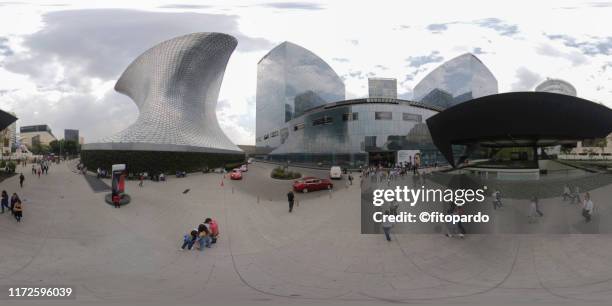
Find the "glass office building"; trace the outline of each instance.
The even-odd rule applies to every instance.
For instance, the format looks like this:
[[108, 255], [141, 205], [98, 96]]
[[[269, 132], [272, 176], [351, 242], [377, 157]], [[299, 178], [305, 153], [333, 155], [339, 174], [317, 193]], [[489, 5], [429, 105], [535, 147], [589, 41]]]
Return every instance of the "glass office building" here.
[[329, 102], [345, 100], [345, 85], [333, 69], [324, 61], [312, 52], [298, 45], [288, 42], [284, 42], [273, 49], [258, 62], [256, 104], [256, 147], [271, 150], [281, 145], [287, 139], [288, 133], [286, 126], [288, 122], [300, 116], [309, 109], [323, 105]]
[[431, 72], [416, 85], [414, 89], [414, 99], [422, 103], [436, 107], [447, 108], [460, 103], [476, 98], [498, 93], [498, 84], [496, 79], [489, 69], [473, 54], [467, 53], [454, 58], [441, 65]]
[[444, 163], [444, 159], [432, 142], [425, 120], [437, 113], [439, 109], [434, 108], [411, 101], [388, 98], [364, 98], [330, 103], [310, 110], [300, 117], [290, 120], [285, 127], [286, 141], [268, 155], [269, 159], [277, 161], [289, 161], [297, 163], [316, 164], [320, 166], [337, 165], [352, 167], [357, 167], [362, 165], [394, 162], [397, 150], [420, 150], [422, 163], [431, 164], [435, 162]]

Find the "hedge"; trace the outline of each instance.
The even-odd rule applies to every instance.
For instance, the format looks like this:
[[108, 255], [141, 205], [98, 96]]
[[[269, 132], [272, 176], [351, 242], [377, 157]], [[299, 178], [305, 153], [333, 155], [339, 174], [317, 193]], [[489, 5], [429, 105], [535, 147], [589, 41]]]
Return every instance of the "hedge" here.
[[98, 168], [110, 170], [113, 164], [126, 164], [128, 173], [134, 173], [147, 172], [153, 174], [162, 173], [173, 174], [177, 171], [196, 172], [214, 168], [222, 167], [234, 163], [243, 163], [245, 159], [245, 154], [239, 154], [207, 153], [193, 152], [171, 152], [149, 151], [85, 150], [81, 152], [81, 162], [90, 170], [94, 170]]

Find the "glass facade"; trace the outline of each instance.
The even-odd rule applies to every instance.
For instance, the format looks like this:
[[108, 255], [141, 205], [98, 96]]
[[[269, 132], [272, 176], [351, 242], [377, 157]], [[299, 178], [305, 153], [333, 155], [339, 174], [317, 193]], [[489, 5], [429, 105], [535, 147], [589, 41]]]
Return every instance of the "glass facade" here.
[[432, 142], [427, 125], [422, 121], [438, 113], [437, 111], [416, 105], [409, 101], [398, 100], [394, 103], [373, 103], [366, 99], [358, 99], [351, 103], [339, 102], [312, 110], [300, 117], [293, 119], [289, 122], [290, 130], [286, 141], [268, 155], [269, 159], [279, 161], [289, 160], [294, 163], [301, 163], [325, 165], [338, 165], [354, 167], [371, 163], [374, 155], [384, 153], [394, 155], [396, 150], [421, 150], [423, 163], [445, 163], [444, 159]]
[[[308, 110], [331, 102], [345, 100], [345, 86], [341, 79], [329, 65], [316, 55], [308, 50], [289, 42], [284, 42], [273, 49], [258, 62], [256, 104], [256, 147], [267, 147], [271, 149], [276, 148], [288, 138], [280, 137], [264, 137], [279, 131], [287, 126], [287, 122], [299, 117]], [[306, 124], [311, 127], [312, 122]]]
[[414, 87], [414, 99], [427, 105], [445, 108], [476, 98], [484, 96], [498, 93], [498, 84], [496, 79], [486, 66], [474, 55], [467, 53], [452, 59], [439, 66], [429, 74]]

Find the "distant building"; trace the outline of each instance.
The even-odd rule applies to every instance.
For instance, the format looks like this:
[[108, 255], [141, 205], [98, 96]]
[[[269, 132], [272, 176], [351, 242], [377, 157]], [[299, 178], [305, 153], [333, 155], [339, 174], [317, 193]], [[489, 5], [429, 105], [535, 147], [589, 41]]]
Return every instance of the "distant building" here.
[[568, 82], [560, 79], [547, 78], [547, 79], [536, 87], [534, 91], [543, 92], [548, 92], [568, 95], [573, 96], [577, 96], [577, 92], [574, 86]]
[[85, 137], [81, 136], [79, 138], [79, 144], [82, 145], [85, 143], [84, 138]]
[[21, 144], [25, 145], [30, 149], [34, 144], [47, 145], [51, 142], [58, 139], [53, 135], [51, 130], [48, 125], [44, 124], [42, 125], [22, 126], [20, 129], [20, 140]]
[[79, 130], [73, 129], [65, 129], [64, 132], [64, 140], [69, 141], [79, 142]]
[[384, 98], [397, 99], [397, 80], [393, 78], [369, 78], [368, 80], [369, 98]]

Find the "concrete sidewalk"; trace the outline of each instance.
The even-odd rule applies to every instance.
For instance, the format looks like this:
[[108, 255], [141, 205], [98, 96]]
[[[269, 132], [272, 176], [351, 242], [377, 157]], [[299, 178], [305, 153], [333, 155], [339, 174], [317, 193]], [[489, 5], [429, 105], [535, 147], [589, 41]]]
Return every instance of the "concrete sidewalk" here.
[[[9, 193], [16, 191], [25, 199], [23, 223], [18, 224], [6, 214], [0, 216], [0, 285], [71, 285], [76, 287], [77, 300], [56, 302], [60, 305], [151, 303], [168, 305], [199, 304], [283, 305], [310, 304], [340, 304], [363, 305], [399, 303], [472, 304], [532, 304], [540, 302], [571, 305], [612, 302], [612, 235], [469, 235], [463, 240], [446, 238], [442, 235], [394, 235], [391, 243], [379, 235], [360, 235], [360, 182], [348, 188], [341, 184], [330, 194], [323, 192], [300, 195], [300, 205], [289, 215], [284, 194], [288, 190], [285, 182], [270, 181], [265, 164], [248, 172], [244, 181], [221, 183], [222, 174], [193, 174], [181, 179], [171, 178], [166, 182], [148, 182], [140, 189], [137, 181], [128, 181], [126, 187], [132, 198], [131, 204], [116, 210], [103, 202], [103, 193], [94, 193], [82, 177], [63, 164], [53, 166], [47, 175], [39, 179], [28, 174], [25, 167], [26, 182], [23, 190], [19, 190], [16, 176], [0, 183]], [[179, 250], [183, 234], [202, 222], [205, 217], [215, 217], [220, 224], [221, 238], [214, 247], [203, 252]], [[605, 186], [592, 192], [593, 197], [602, 201], [612, 195], [612, 186]], [[258, 203], [254, 191], [258, 187], [263, 194], [269, 194], [270, 198]]]

